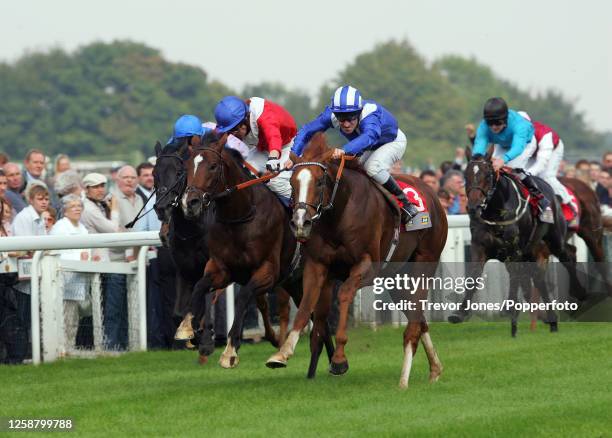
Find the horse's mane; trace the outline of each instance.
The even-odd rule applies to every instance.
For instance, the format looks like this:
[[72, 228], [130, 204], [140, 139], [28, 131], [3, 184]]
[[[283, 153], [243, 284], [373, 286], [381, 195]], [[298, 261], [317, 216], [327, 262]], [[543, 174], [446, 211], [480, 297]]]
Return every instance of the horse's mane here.
[[[317, 132], [312, 138], [306, 147], [303, 156], [305, 161], [326, 162], [331, 162], [328, 156], [331, 149], [327, 142], [327, 136], [322, 132]], [[354, 160], [350, 161], [345, 161], [345, 168], [353, 170], [363, 174], [367, 176], [367, 173], [358, 160]], [[337, 162], [338, 160], [332, 160]]]
[[304, 159], [308, 161], [318, 161], [324, 158], [324, 156], [330, 149], [328, 144], [326, 135], [322, 132], [317, 132], [311, 139], [308, 144], [307, 144], [303, 154]]

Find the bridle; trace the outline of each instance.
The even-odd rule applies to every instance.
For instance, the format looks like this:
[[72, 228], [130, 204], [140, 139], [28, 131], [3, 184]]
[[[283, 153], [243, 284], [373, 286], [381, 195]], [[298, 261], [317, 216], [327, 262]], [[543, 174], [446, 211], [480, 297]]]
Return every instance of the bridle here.
[[[485, 191], [481, 186], [471, 185], [466, 187], [466, 196], [469, 197], [469, 193], [474, 190], [479, 191], [484, 195], [484, 199], [478, 206], [484, 211], [485, 211], [495, 192], [497, 188], [497, 184], [499, 180], [499, 173], [494, 170], [492, 166], [491, 166], [487, 176], [488, 183], [491, 185], [488, 191]], [[487, 162], [484, 160], [476, 160], [468, 162], [468, 167], [472, 164], [484, 164]]]
[[[197, 148], [198, 156], [205, 152], [211, 152], [219, 158], [219, 165], [221, 169], [214, 181], [210, 192], [206, 192], [198, 187], [190, 186], [186, 187], [185, 196], [194, 192], [202, 204], [204, 208], [208, 208], [212, 202], [228, 196], [235, 192], [269, 180], [277, 176], [279, 172], [268, 173], [260, 177], [232, 186], [228, 186], [226, 182], [225, 171], [225, 161], [223, 158], [222, 153], [209, 146]], [[249, 211], [244, 217], [237, 219], [223, 219], [219, 217], [217, 211], [217, 220], [224, 223], [233, 224], [245, 223], [254, 218], [256, 210], [255, 204], [251, 204]], [[255, 169], [245, 161], [243, 164], [246, 169], [253, 173], [257, 173]]]
[[[511, 225], [519, 221], [526, 211], [530, 199], [530, 195], [522, 202], [523, 199], [520, 195], [519, 190], [515, 183], [511, 183], [517, 196], [518, 204], [514, 213], [514, 217], [510, 219], [501, 221], [492, 221], [484, 219], [480, 213], [477, 217], [480, 221], [488, 225], [501, 226]], [[500, 177], [500, 172], [495, 170], [491, 167], [490, 171], [487, 176], [487, 180], [492, 180], [489, 190], [487, 191], [478, 186], [468, 186], [466, 190], [466, 196], [473, 190], [481, 191], [485, 197], [478, 207], [481, 208], [481, 212], [485, 212], [497, 188]], [[474, 160], [467, 165], [486, 162], [483, 160]]]
[[319, 220], [324, 212], [333, 208], [339, 182], [343, 172], [345, 161], [355, 160], [356, 156], [352, 156], [342, 155], [341, 162], [337, 171], [333, 189], [328, 203], [324, 206], [324, 193], [326, 185], [322, 181], [326, 181], [332, 179], [327, 166], [319, 162], [311, 161], [307, 161], [294, 164], [293, 169], [309, 166], [315, 166], [323, 169], [324, 175], [317, 181], [316, 186], [320, 186], [318, 203], [316, 206], [306, 202], [299, 202], [294, 205], [294, 210], [310, 207], [315, 211], [315, 215], [310, 218], [312, 222]]
[[[158, 160], [164, 158], [169, 158], [174, 159], [179, 161], [180, 166], [180, 170], [174, 183], [169, 187], [162, 186], [158, 189], [154, 189], [161, 195], [156, 199], [155, 206], [157, 206], [163, 200], [174, 193], [175, 193], [174, 197], [171, 202], [171, 207], [177, 207], [179, 203], [179, 199], [181, 196], [184, 189], [182, 187], [184, 186], [186, 173], [183, 161], [183, 159], [176, 154], [162, 154], [157, 157]], [[177, 187], [179, 187], [177, 191]]]
[[328, 205], [323, 205], [324, 201], [325, 182], [331, 179], [329, 174], [328, 167], [321, 163], [317, 162], [301, 162], [303, 163], [298, 163], [293, 166], [294, 169], [301, 167], [313, 166], [320, 167], [324, 173], [322, 177], [318, 179], [315, 185], [319, 187], [318, 202], [316, 206], [307, 202], [297, 202], [294, 206], [294, 210], [302, 208], [307, 209], [308, 206], [316, 212], [311, 218], [313, 222], [319, 219], [325, 211], [333, 208], [333, 195], [330, 199]]
[[[206, 192], [194, 186], [189, 186], [186, 188], [185, 195], [189, 195], [191, 193], [195, 193], [202, 203], [204, 208], [208, 208], [213, 201], [220, 198], [228, 195], [231, 193], [225, 182], [225, 166], [222, 154], [212, 147], [207, 146], [201, 147], [196, 150], [200, 156], [205, 152], [211, 152], [219, 158], [219, 163], [217, 163], [221, 169], [215, 179], [211, 190], [215, 191], [211, 194], [210, 192]], [[219, 185], [226, 188], [220, 192], [216, 190]]]

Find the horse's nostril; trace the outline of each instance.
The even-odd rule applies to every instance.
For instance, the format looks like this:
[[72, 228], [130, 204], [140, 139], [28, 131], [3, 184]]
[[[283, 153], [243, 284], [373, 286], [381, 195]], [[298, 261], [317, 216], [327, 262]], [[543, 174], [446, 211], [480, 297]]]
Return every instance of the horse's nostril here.
[[188, 201], [188, 206], [190, 207], [194, 207], [199, 204], [199, 200], [195, 198], [192, 199]]
[[311, 227], [312, 225], [312, 220], [309, 219], [305, 219], [304, 222], [303, 226], [306, 228], [307, 227]]

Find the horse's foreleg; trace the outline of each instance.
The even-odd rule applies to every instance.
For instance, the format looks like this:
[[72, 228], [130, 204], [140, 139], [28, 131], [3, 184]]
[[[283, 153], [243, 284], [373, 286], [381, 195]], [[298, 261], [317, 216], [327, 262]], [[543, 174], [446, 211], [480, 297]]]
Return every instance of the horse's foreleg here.
[[290, 315], [290, 295], [284, 288], [278, 287], [276, 288], [277, 296], [277, 303], [279, 315], [279, 338], [278, 336], [279, 347], [286, 340], [287, 334]]
[[256, 298], [257, 302], [257, 306], [262, 316], [264, 327], [264, 338], [270, 342], [275, 348], [279, 348], [279, 343], [275, 333], [272, 327], [270, 315], [270, 311], [267, 298], [267, 294], [259, 294]]
[[360, 285], [362, 280], [372, 268], [372, 262], [370, 256], [367, 254], [362, 257], [361, 261], [352, 267], [348, 278], [341, 286], [338, 294], [339, 304], [339, 316], [338, 325], [336, 333], [336, 348], [330, 366], [330, 373], [334, 375], [342, 375], [348, 371], [348, 362], [345, 353], [345, 346], [348, 341], [347, 330], [349, 307], [353, 300], [356, 292]]
[[328, 270], [327, 266], [315, 261], [308, 256], [304, 263], [303, 286], [303, 296], [298, 309], [291, 331], [278, 352], [271, 356], [265, 364], [270, 368], [274, 368], [285, 367], [289, 358], [293, 355], [302, 329], [306, 326], [315, 307], [319, 299], [321, 289], [327, 278], [327, 274]]
[[[520, 282], [520, 277], [521, 273], [519, 271], [520, 268], [516, 262], [512, 262], [507, 264], [507, 268], [509, 275], [509, 300], [515, 303], [518, 301], [518, 290]], [[518, 311], [514, 305], [514, 309], [510, 311], [511, 319], [511, 336], [516, 338], [517, 331]]]
[[333, 281], [327, 280], [322, 289], [321, 294], [315, 308], [314, 315], [314, 324], [310, 339], [311, 359], [307, 376], [309, 378], [314, 378], [316, 373], [319, 358], [325, 342], [331, 339], [330, 333], [328, 329], [327, 319], [331, 309]]
[[228, 339], [226, 347], [219, 360], [219, 364], [225, 368], [233, 368], [238, 365], [239, 359], [237, 351], [240, 348], [243, 324], [247, 309], [248, 303], [255, 297], [271, 290], [274, 283], [274, 275], [275, 269], [271, 263], [265, 262], [256, 270], [247, 284], [241, 289], [236, 302], [236, 307], [234, 319], [232, 326], [228, 334]]

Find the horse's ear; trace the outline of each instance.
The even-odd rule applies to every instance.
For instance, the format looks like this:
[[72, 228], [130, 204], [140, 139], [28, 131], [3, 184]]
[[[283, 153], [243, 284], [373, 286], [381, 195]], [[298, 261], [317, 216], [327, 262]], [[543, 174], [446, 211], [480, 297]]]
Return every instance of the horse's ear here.
[[319, 161], [323, 162], [327, 162], [331, 160], [335, 150], [336, 149], [333, 148], [329, 149], [324, 152], [319, 160]]
[[291, 161], [295, 164], [298, 163], [303, 162], [304, 160], [302, 157], [298, 157], [294, 152], [290, 152], [290, 156], [289, 157]]
[[472, 148], [471, 146], [467, 146], [465, 150], [466, 157], [468, 162], [471, 161], [472, 157]]
[[155, 153], [156, 157], [160, 157], [158, 156], [160, 155], [162, 150], [162, 146], [159, 140], [158, 139], [155, 145]]
[[485, 158], [488, 161], [490, 161], [493, 154], [494, 148], [494, 144], [490, 144], [487, 150]]
[[228, 134], [229, 133], [224, 133], [218, 138], [217, 142], [214, 147], [217, 151], [217, 152], [221, 153], [223, 150], [223, 149], [227, 142]]
[[189, 145], [196, 148], [200, 146], [202, 144], [202, 140], [201, 136], [195, 135], [191, 137], [191, 139], [186, 143], [189, 143]]

